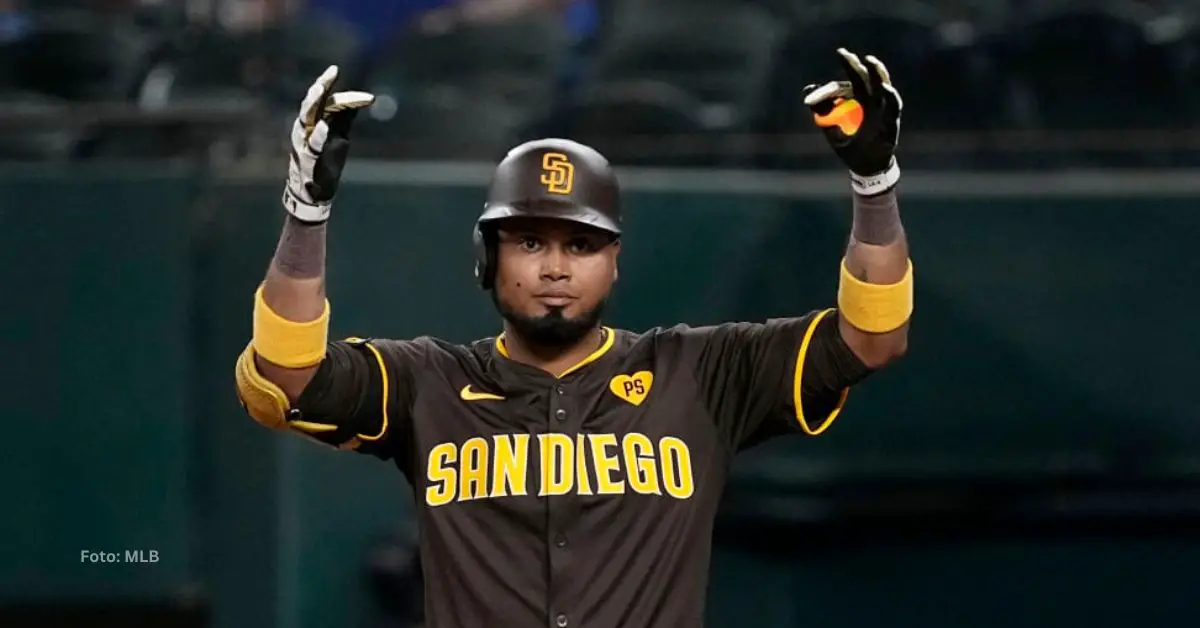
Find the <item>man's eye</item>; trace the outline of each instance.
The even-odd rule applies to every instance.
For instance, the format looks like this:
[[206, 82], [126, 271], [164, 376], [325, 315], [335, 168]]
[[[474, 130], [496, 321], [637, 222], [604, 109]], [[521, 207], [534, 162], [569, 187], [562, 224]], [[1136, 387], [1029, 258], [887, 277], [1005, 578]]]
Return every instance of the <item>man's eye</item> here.
[[584, 238], [578, 238], [570, 241], [568, 245], [571, 251], [577, 253], [588, 253], [596, 251], [598, 248], [592, 240]]
[[526, 237], [521, 237], [518, 243], [521, 248], [530, 252], [538, 250], [540, 247], [540, 243], [536, 238], [525, 236]]

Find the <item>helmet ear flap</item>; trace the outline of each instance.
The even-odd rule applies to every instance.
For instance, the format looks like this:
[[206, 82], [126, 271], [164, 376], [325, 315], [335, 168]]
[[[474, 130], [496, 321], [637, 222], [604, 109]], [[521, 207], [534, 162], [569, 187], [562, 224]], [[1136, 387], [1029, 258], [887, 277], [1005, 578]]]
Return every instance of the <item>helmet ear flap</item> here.
[[494, 286], [496, 262], [496, 246], [495, 229], [488, 228], [486, 224], [476, 223], [473, 235], [473, 243], [475, 251], [475, 278], [482, 290], [491, 290]]

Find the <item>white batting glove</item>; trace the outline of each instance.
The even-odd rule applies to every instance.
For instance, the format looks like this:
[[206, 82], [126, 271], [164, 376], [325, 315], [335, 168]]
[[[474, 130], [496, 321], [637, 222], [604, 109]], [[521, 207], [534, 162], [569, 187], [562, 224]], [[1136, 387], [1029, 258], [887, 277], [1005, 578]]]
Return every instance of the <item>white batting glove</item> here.
[[292, 127], [291, 136], [291, 151], [287, 181], [282, 200], [285, 209], [295, 218], [308, 223], [320, 223], [326, 221], [347, 159], [349, 147], [348, 134], [358, 110], [374, 104], [375, 96], [367, 92], [353, 91], [331, 93], [338, 74], [338, 66], [330, 66], [309, 89], [301, 105], [299, 114]]

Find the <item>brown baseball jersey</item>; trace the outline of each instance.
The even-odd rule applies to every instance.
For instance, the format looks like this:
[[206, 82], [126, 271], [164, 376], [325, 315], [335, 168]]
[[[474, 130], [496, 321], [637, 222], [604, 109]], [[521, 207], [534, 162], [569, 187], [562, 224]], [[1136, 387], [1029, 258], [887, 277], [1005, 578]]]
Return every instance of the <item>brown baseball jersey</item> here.
[[410, 340], [351, 340], [331, 343], [326, 359], [288, 417], [291, 427], [325, 443], [394, 461], [413, 486], [421, 532], [420, 549], [425, 579], [427, 625], [433, 628], [504, 627], [673, 628], [702, 626], [714, 519], [734, 453], [750, 445], [788, 432], [819, 433], [835, 419], [849, 387], [868, 373], [841, 339], [833, 309], [800, 317], [702, 327], [676, 326], [639, 333], [603, 328], [600, 347], [577, 365], [557, 375], [508, 359], [503, 336], [462, 346], [427, 337]]

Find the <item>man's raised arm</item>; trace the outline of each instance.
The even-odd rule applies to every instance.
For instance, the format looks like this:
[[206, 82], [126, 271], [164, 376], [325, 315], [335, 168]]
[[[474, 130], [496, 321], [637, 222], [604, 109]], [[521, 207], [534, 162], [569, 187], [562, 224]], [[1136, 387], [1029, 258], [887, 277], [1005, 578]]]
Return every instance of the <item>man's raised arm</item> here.
[[348, 152], [348, 133], [357, 111], [373, 103], [374, 97], [366, 92], [332, 92], [337, 76], [337, 66], [330, 66], [309, 89], [291, 131], [291, 151], [287, 184], [282, 199], [286, 214], [283, 230], [264, 282], [255, 294], [253, 339], [238, 363], [238, 385], [245, 404], [254, 393], [253, 386], [273, 385], [285, 395], [288, 403], [294, 403], [313, 377], [327, 350], [329, 306], [325, 293], [326, 223]]
[[[325, 335], [328, 318], [328, 303], [325, 297], [324, 275], [326, 244], [326, 223], [308, 224], [288, 215], [276, 250], [261, 288], [260, 296], [256, 296], [255, 333], [257, 340], [260, 324], [272, 324], [265, 319], [276, 319], [273, 324], [281, 326], [280, 332], [299, 338], [303, 335]], [[255, 355], [255, 362], [261, 375], [281, 388], [292, 403], [296, 400], [316, 371], [321, 356], [316, 355], [291, 362], [292, 366], [278, 364], [264, 357], [260, 349]], [[295, 330], [308, 330], [289, 334], [287, 328], [293, 325]], [[317, 360], [309, 366], [303, 366], [312, 359]]]
[[808, 86], [805, 90], [805, 101], [835, 152], [849, 168], [854, 200], [854, 216], [851, 236], [842, 265], [838, 298], [839, 332], [848, 347], [868, 368], [875, 369], [904, 354], [907, 348], [908, 321], [912, 311], [912, 268], [895, 192], [900, 173], [894, 154], [897, 144], [903, 103], [884, 64], [869, 54], [864, 60], [844, 49], [837, 50], [848, 80]]

